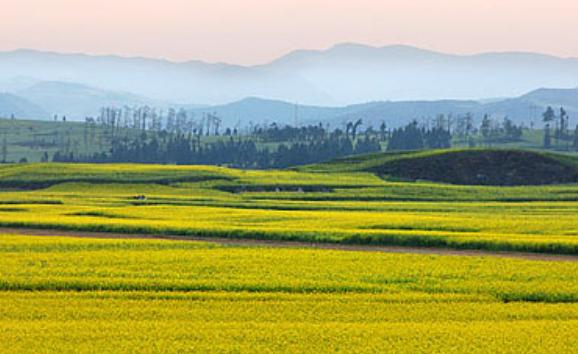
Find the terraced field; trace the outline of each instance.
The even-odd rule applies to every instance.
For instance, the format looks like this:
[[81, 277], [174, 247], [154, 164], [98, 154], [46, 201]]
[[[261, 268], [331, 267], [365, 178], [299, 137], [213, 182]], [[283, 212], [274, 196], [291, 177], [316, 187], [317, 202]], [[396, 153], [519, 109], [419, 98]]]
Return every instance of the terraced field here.
[[[284, 171], [244, 171], [218, 167], [36, 164], [0, 166], [0, 255], [0, 352], [388, 352], [569, 353], [578, 347], [578, 201], [578, 185], [476, 186], [405, 180], [374, 168], [411, 157], [411, 153], [373, 156]], [[208, 241], [192, 242], [148, 239], [102, 239], [35, 236], [34, 231], [8, 232], [6, 228], [51, 229], [46, 234], [83, 233], [93, 231], [146, 235], [175, 235]], [[373, 252], [339, 250], [350, 245], [369, 247], [399, 246], [430, 250], [472, 250], [485, 252], [485, 256], [459, 256]], [[216, 237], [233, 240], [301, 241], [286, 249], [260, 244], [207, 242]], [[556, 156], [572, 176], [574, 158]], [[549, 261], [529, 257], [509, 258], [511, 251], [532, 253]], [[306, 249], [308, 243], [331, 244], [337, 249]], [[498, 258], [488, 254], [503, 251]]]
[[0, 167], [0, 186], [5, 188], [0, 195], [0, 226], [47, 228], [67, 230], [161, 234], [354, 244], [367, 244], [533, 252], [578, 255], [578, 184], [535, 186], [469, 186], [422, 182], [403, 182], [369, 172], [376, 168], [363, 162], [340, 162], [346, 172], [338, 172], [335, 164], [290, 171], [245, 171], [216, 167], [145, 166], [141, 165], [78, 165], [50, 164], [12, 165]]

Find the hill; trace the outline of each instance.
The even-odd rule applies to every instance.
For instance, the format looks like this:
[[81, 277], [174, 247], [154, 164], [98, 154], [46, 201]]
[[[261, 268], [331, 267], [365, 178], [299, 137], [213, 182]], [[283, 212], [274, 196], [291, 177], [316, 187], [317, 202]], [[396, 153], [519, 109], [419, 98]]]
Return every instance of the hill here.
[[73, 120], [82, 120], [88, 116], [96, 116], [102, 107], [109, 106], [121, 107], [127, 105], [142, 105], [163, 106], [168, 104], [162, 102], [156, 101], [129, 93], [109, 91], [81, 84], [55, 81], [48, 81], [44, 82], [39, 82], [16, 92], [17, 95], [43, 108], [50, 116], [57, 115], [64, 115]]
[[111, 91], [130, 92], [139, 96], [185, 104], [199, 102], [210, 104], [220, 104], [237, 100], [252, 96], [259, 96], [284, 99], [290, 101], [308, 97], [309, 101], [326, 102], [331, 100], [310, 83], [298, 76], [249, 67], [223, 64], [213, 64], [196, 61], [177, 63], [162, 60], [142, 58], [129, 58], [113, 56], [93, 56], [81, 54], [64, 54], [26, 50], [0, 53], [0, 81], [8, 81], [12, 78], [25, 77], [40, 81], [67, 81]]
[[498, 119], [507, 117], [518, 124], [541, 126], [541, 116], [548, 105], [556, 108], [564, 106], [570, 116], [572, 128], [577, 123], [578, 111], [578, 89], [539, 89], [518, 97], [484, 102], [468, 100], [406, 101], [377, 101], [354, 105], [329, 107], [323, 106], [303, 105], [287, 102], [253, 97], [222, 105], [216, 105], [195, 109], [196, 114], [215, 113], [222, 118], [226, 125], [233, 126], [237, 124], [246, 125], [250, 122], [257, 124], [277, 122], [278, 123], [294, 124], [296, 121], [301, 124], [329, 123], [333, 127], [339, 127], [349, 121], [353, 121], [362, 118], [366, 127], [370, 125], [377, 127], [384, 121], [388, 127], [393, 128], [405, 125], [415, 119], [432, 118], [440, 114], [459, 116], [470, 113], [479, 123], [484, 115], [488, 114]]
[[80, 54], [64, 54], [26, 50], [0, 53], [0, 83], [19, 78], [28, 78], [40, 81], [68, 81], [112, 91], [130, 92], [136, 95], [180, 103], [199, 102], [216, 105], [252, 97], [261, 97], [310, 105], [344, 105], [361, 102], [389, 100], [394, 101], [416, 101], [448, 99], [468, 100], [492, 97], [509, 97], [518, 96], [540, 87], [574, 88], [578, 82], [578, 59], [569, 59], [532, 53], [489, 53], [474, 55], [457, 55], [434, 52], [406, 46], [373, 47], [354, 44], [343, 44], [324, 50], [295, 52], [264, 65], [246, 66], [207, 63], [199, 61], [177, 63], [164, 60], [110, 56], [92, 56]]
[[542, 88], [530, 92], [519, 97], [501, 100], [484, 104], [480, 109], [476, 111], [479, 115], [485, 113], [501, 116], [507, 116], [518, 122], [541, 124], [542, 119], [541, 115], [547, 106], [557, 107], [564, 107], [572, 117], [578, 116], [578, 88], [568, 89], [560, 89]]
[[37, 105], [23, 98], [13, 94], [5, 93], [0, 93], [0, 117], [8, 118], [12, 116], [20, 118], [39, 119], [43, 118], [48, 117], [47, 112]]
[[578, 159], [563, 155], [530, 151], [499, 149], [455, 149], [445, 150], [378, 154], [342, 159], [317, 166], [309, 166], [304, 169], [311, 171], [363, 171], [375, 173], [386, 178], [394, 178], [406, 180], [424, 180], [463, 185], [488, 185], [497, 186], [538, 185], [578, 183]]

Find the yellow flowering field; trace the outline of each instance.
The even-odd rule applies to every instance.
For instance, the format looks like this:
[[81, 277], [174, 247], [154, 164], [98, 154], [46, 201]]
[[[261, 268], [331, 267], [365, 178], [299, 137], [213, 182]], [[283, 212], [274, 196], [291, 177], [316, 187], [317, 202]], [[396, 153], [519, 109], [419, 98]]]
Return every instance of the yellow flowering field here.
[[194, 242], [150, 240], [113, 240], [11, 235], [0, 235], [0, 352], [39, 353], [118, 352], [327, 352], [488, 353], [570, 353], [578, 347], [578, 262], [551, 262], [491, 257], [465, 257], [320, 250], [289, 248], [245, 247]]
[[484, 187], [449, 185], [426, 182], [392, 182], [366, 172], [310, 172], [306, 170], [264, 171], [245, 171], [220, 167], [192, 166], [31, 164], [0, 166], [0, 226], [64, 229], [68, 230], [187, 235], [210, 237], [248, 238], [320, 242], [390, 245], [572, 254], [578, 254], [578, 185], [509, 187]]

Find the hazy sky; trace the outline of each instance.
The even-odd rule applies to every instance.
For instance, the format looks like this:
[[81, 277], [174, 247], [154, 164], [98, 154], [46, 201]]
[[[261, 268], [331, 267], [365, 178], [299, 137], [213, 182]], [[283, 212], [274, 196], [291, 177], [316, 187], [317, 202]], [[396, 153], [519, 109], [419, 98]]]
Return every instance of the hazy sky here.
[[514, 50], [531, 51], [578, 57], [578, 1], [574, 0], [0, 0], [0, 50], [23, 48], [69, 52], [157, 57], [180, 61], [195, 59], [243, 64], [263, 63], [295, 49], [322, 49], [341, 42], [356, 42], [374, 45], [405, 44], [443, 51], [459, 53]]

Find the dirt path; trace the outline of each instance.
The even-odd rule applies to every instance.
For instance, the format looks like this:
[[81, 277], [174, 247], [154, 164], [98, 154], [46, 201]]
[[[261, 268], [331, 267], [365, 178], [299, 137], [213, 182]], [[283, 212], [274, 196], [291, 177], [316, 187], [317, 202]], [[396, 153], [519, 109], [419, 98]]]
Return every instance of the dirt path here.
[[84, 238], [115, 239], [142, 239], [183, 241], [187, 242], [196, 241], [238, 246], [268, 247], [283, 248], [300, 248], [350, 251], [396, 253], [435, 255], [468, 256], [485, 256], [507, 258], [515, 258], [538, 261], [561, 261], [578, 262], [578, 256], [547, 254], [524, 252], [507, 252], [476, 250], [462, 250], [439, 248], [405, 247], [401, 246], [373, 246], [323, 243], [314, 243], [283, 241], [258, 240], [250, 239], [232, 239], [212, 237], [203, 237], [141, 234], [131, 234], [75, 231], [62, 231], [46, 229], [0, 228], [0, 234], [8, 234], [34, 236], [53, 236]]

